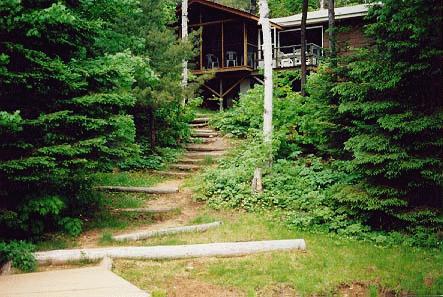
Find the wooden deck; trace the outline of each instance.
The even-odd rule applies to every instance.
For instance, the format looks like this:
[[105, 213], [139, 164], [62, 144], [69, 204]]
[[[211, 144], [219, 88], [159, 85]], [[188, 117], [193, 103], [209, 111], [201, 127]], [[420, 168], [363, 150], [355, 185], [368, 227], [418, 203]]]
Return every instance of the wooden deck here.
[[238, 72], [236, 71], [245, 72], [251, 72], [255, 70], [251, 67], [247, 66], [233, 66], [231, 67], [223, 67], [210, 69], [206, 69], [192, 70], [192, 73], [196, 75], [209, 74], [223, 73], [230, 72]]

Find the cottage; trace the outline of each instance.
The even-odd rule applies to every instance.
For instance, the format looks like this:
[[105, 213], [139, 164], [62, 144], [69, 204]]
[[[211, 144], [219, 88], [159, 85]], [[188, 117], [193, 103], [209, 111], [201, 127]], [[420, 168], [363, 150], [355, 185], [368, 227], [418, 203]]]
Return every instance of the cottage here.
[[[207, 100], [205, 104], [213, 107], [218, 106], [222, 108], [230, 106], [233, 100], [240, 92], [245, 92], [255, 83], [262, 83], [262, 79], [259, 69], [263, 67], [262, 36], [258, 17], [253, 13], [225, 6], [209, 0], [190, 0], [188, 9], [189, 27], [191, 31], [200, 30], [200, 47], [198, 59], [190, 61], [191, 71], [196, 75], [210, 75], [210, 79], [205, 82], [203, 94], [206, 99], [213, 98], [217, 100]], [[273, 65], [275, 70], [293, 69], [301, 66], [300, 41], [300, 32], [301, 14], [286, 17], [271, 19], [273, 58]], [[340, 31], [337, 36], [339, 47], [345, 52], [350, 49], [366, 46], [367, 42], [361, 30], [364, 24], [363, 18], [368, 12], [368, 5], [356, 5], [354, 6], [335, 8], [337, 26], [345, 29]], [[317, 67], [324, 53], [324, 49], [329, 47], [327, 30], [328, 26], [328, 11], [324, 9], [317, 11], [309, 12], [307, 19], [307, 64], [311, 70]]]

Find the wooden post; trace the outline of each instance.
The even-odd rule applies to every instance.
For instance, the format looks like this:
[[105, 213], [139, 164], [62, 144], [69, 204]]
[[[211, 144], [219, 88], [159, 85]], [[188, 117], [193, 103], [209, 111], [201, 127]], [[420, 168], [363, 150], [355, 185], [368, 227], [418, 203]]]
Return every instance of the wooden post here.
[[264, 63], [264, 80], [265, 84], [264, 93], [264, 123], [263, 128], [264, 142], [270, 144], [271, 144], [272, 140], [272, 126], [273, 92], [273, 80], [272, 53], [272, 45], [271, 28], [269, 18], [269, 9], [268, 4], [266, 0], [260, 0], [259, 4], [260, 14], [260, 19], [259, 23], [261, 24], [263, 33], [263, 41]]
[[222, 37], [221, 44], [221, 61], [222, 59], [221, 64], [222, 68], [224, 68], [225, 64], [224, 54], [225, 56], [224, 49], [224, 23], [222, 20], [221, 27], [221, 39]]
[[[203, 70], [203, 34], [204, 26], [200, 26], [200, 70]], [[202, 14], [200, 9], [199, 20], [201, 24], [202, 22]]]
[[244, 49], [244, 53], [243, 57], [244, 61], [243, 65], [246, 66], [248, 66], [248, 54], [247, 50], [248, 48], [248, 44], [247, 29], [246, 24], [247, 23], [243, 22], [243, 33]]
[[219, 92], [220, 96], [219, 103], [219, 107], [220, 111], [223, 111], [223, 105], [224, 101], [223, 94], [223, 82], [221, 77], [220, 79]]

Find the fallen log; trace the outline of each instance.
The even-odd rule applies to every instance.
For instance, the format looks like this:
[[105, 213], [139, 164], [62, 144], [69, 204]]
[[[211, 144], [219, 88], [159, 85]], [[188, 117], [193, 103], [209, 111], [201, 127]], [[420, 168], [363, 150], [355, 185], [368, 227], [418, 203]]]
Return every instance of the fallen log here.
[[306, 250], [306, 242], [302, 239], [297, 239], [293, 240], [281, 240], [265, 241], [243, 242], [219, 243], [188, 245], [166, 246], [138, 247], [120, 247], [98, 248], [84, 249], [56, 250], [44, 252], [37, 252], [33, 254], [39, 264], [62, 264], [70, 262], [85, 260], [100, 260], [107, 256], [114, 259], [149, 259], [153, 260], [166, 259], [176, 259], [202, 257], [223, 257], [238, 256], [264, 252], [288, 250]]
[[167, 187], [134, 187], [114, 186], [100, 186], [96, 187], [97, 190], [115, 192], [129, 192], [138, 193], [157, 194], [170, 194], [179, 192], [179, 188], [177, 186]]
[[154, 237], [177, 234], [182, 233], [199, 232], [203, 232], [209, 229], [219, 227], [223, 222], [214, 222], [212, 223], [204, 224], [189, 226], [185, 226], [168, 228], [159, 230], [136, 232], [132, 233], [113, 236], [113, 239], [117, 241], [134, 241], [141, 240]]

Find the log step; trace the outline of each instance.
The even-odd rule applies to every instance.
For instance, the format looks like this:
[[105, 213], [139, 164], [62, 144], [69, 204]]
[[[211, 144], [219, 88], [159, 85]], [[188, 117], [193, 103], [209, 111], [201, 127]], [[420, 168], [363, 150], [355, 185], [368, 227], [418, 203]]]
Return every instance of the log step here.
[[196, 124], [190, 124], [188, 125], [192, 128], [199, 128], [206, 127], [209, 125], [206, 123], [200, 123]]
[[239, 256], [258, 253], [274, 251], [295, 250], [306, 250], [306, 242], [302, 239], [296, 239], [292, 240], [279, 240], [263, 241], [241, 242], [215, 243], [205, 244], [166, 246], [136, 247], [119, 247], [99, 248], [83, 249], [57, 250], [33, 253], [39, 264], [64, 264], [70, 262], [84, 260], [100, 260], [107, 256], [113, 259], [149, 259], [153, 260], [168, 259], [179, 259], [201, 257], [226, 257]]
[[194, 129], [193, 128], [192, 133], [218, 133], [215, 130], [211, 129]]
[[208, 123], [209, 121], [209, 117], [200, 117], [193, 119], [191, 122], [191, 124], [195, 124]]
[[218, 221], [212, 223], [196, 225], [188, 226], [175, 227], [157, 230], [152, 231], [136, 232], [132, 233], [113, 236], [113, 240], [120, 241], [134, 241], [141, 240], [149, 238], [156, 237], [171, 235], [183, 233], [199, 232], [203, 232], [213, 228], [219, 227], [223, 223]]
[[184, 154], [184, 157], [190, 159], [197, 159], [202, 160], [207, 157], [216, 158], [221, 157], [225, 154], [224, 153], [223, 151], [217, 151], [205, 152], [199, 151], [196, 151], [192, 152], [188, 152]]
[[190, 164], [199, 165], [203, 163], [205, 159], [204, 157], [202, 158], [184, 158], [179, 160], [180, 163], [186, 164]]
[[174, 164], [170, 165], [170, 168], [175, 169], [182, 171], [190, 171], [197, 170], [201, 168], [199, 165], [185, 164]]
[[162, 214], [166, 213], [177, 212], [181, 210], [178, 208], [121, 208], [119, 209], [112, 209], [112, 212], [127, 213], [143, 213], [158, 214]]
[[193, 137], [189, 140], [193, 143], [198, 143], [207, 144], [215, 142], [217, 140], [214, 136], [214, 138], [195, 138]]
[[195, 144], [189, 144], [191, 145], [186, 145], [185, 149], [191, 152], [210, 152], [225, 151], [225, 149], [223, 148], [206, 146]]
[[98, 190], [114, 192], [132, 192], [137, 193], [158, 194], [170, 194], [179, 192], [179, 190], [178, 186], [174, 186], [152, 187], [134, 187], [114, 186], [101, 186], [97, 187]]
[[170, 171], [155, 171], [155, 173], [164, 176], [170, 176], [180, 178], [185, 178], [191, 174], [188, 172]]
[[217, 137], [218, 135], [218, 133], [214, 132], [191, 132], [191, 136], [193, 137], [204, 138], [210, 138]]

